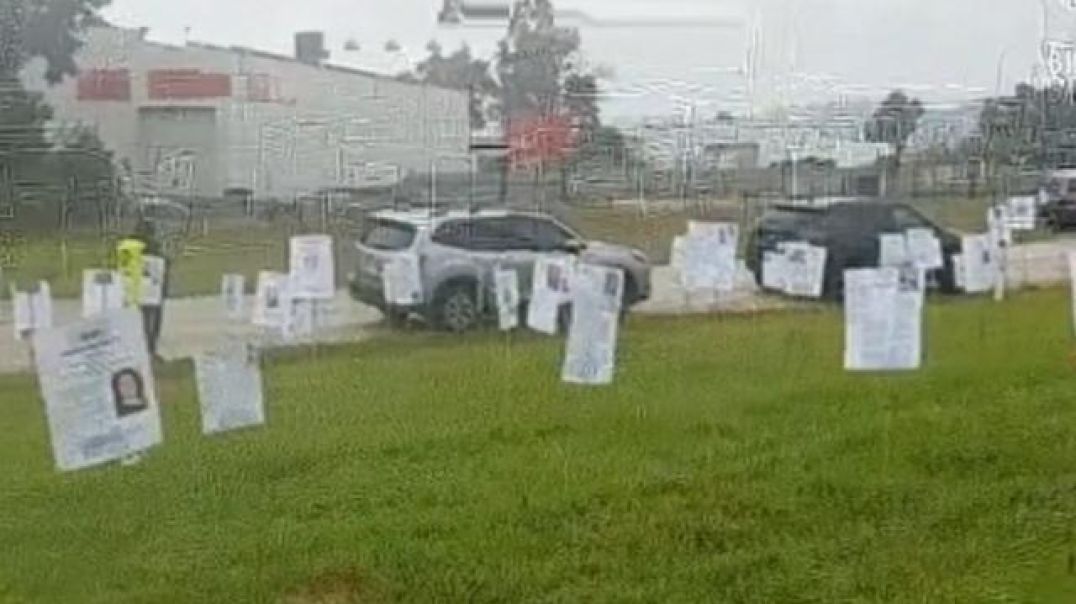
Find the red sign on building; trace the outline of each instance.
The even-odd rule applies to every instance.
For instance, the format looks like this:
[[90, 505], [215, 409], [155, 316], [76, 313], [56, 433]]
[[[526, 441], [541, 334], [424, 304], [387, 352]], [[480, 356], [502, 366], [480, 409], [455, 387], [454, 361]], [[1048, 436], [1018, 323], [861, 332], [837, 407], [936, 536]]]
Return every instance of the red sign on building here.
[[510, 122], [508, 130], [509, 157], [513, 166], [524, 166], [542, 163], [558, 162], [567, 159], [575, 148], [575, 132], [570, 118], [566, 116], [547, 116], [514, 120]]
[[129, 69], [91, 69], [80, 72], [77, 81], [77, 99], [81, 101], [114, 101], [129, 102], [131, 98], [131, 83]]
[[148, 98], [157, 100], [166, 99], [201, 99], [230, 97], [232, 93], [231, 77], [226, 74], [203, 72], [196, 69], [177, 69], [173, 70], [153, 70], [148, 73]]

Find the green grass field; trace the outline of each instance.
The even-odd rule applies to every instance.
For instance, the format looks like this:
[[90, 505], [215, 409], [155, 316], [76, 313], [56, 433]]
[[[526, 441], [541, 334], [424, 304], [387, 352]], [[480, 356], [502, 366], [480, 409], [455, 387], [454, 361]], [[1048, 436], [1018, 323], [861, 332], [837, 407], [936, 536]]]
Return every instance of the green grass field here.
[[0, 419], [0, 601], [21, 602], [878, 602], [1076, 602], [1076, 359], [1070, 333], [1067, 291], [1051, 290], [1017, 295], [1003, 303], [949, 300], [929, 305], [925, 370], [905, 375], [848, 375], [841, 370], [842, 318], [836, 309], [736, 318], [634, 318], [624, 327], [617, 384], [604, 390], [569, 387], [558, 382], [562, 341], [521, 335], [477, 334], [462, 339], [429, 333], [400, 334], [342, 348], [291, 352], [266, 363], [268, 426], [212, 439], [200, 436], [193, 381], [186, 365], [168, 366], [159, 377], [167, 442], [134, 468], [111, 467], [64, 475], [53, 471], [42, 409], [32, 377], [0, 377], [3, 412]]
[[[279, 228], [253, 226], [245, 229], [214, 230], [207, 237], [197, 233], [184, 240], [184, 251], [173, 263], [169, 295], [182, 297], [220, 292], [220, 275], [230, 272], [245, 274], [251, 284], [259, 270], [284, 270], [287, 263], [287, 232]], [[65, 248], [61, 238], [49, 236], [25, 237], [4, 273], [7, 281], [17, 283], [22, 287], [41, 279], [48, 280], [55, 297], [76, 297], [80, 295], [83, 269], [113, 267], [115, 245], [119, 236], [102, 237], [93, 233], [76, 233], [68, 237]]]

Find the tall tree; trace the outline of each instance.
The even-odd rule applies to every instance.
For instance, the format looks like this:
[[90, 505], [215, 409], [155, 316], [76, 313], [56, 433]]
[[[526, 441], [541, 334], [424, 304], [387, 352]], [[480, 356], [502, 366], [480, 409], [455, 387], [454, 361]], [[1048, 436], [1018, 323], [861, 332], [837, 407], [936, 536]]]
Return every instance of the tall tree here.
[[73, 75], [78, 71], [73, 57], [82, 45], [81, 35], [88, 26], [104, 23], [98, 12], [109, 4], [111, 0], [4, 0], [0, 5], [0, 75], [11, 77], [17, 75], [28, 60], [37, 57], [44, 58], [46, 67], [45, 76], [50, 83], [56, 84], [65, 77]]
[[472, 129], [480, 129], [485, 127], [487, 113], [496, 98], [499, 87], [491, 73], [490, 62], [473, 56], [469, 46], [464, 45], [445, 57], [441, 45], [434, 40], [427, 44], [428, 57], [416, 65], [414, 73], [401, 75], [402, 79], [424, 82], [443, 87], [470, 91], [470, 116]]
[[908, 97], [902, 90], [892, 91], [888, 96], [874, 112], [872, 116], [865, 125], [865, 137], [868, 141], [888, 144], [892, 146], [895, 169], [899, 170], [908, 139], [915, 132], [919, 120], [924, 114], [923, 106], [919, 100]]
[[[540, 130], [561, 128], [567, 122], [573, 127], [576, 144], [594, 140], [601, 123], [598, 103], [600, 94], [598, 75], [585, 67], [581, 50], [581, 37], [577, 28], [557, 26], [552, 0], [515, 0], [506, 37], [499, 43], [496, 67], [502, 90], [501, 103], [502, 116], [508, 132], [519, 131], [518, 124], [535, 124], [536, 135], [542, 137]], [[560, 161], [561, 195], [567, 197], [568, 169], [580, 159], [577, 154], [571, 162]], [[567, 155], [561, 150], [556, 150], [552, 157], [561, 161]], [[567, 140], [556, 135], [555, 139]]]
[[984, 103], [979, 118], [979, 129], [982, 140], [982, 149], [988, 177], [1003, 165], [1023, 166], [1029, 162], [1042, 161], [1042, 131], [1045, 124], [1044, 104], [1038, 101], [1046, 101], [1044, 94], [1025, 84], [1019, 84], [1013, 96], [987, 99]]
[[497, 73], [503, 89], [502, 99], [503, 111], [507, 118], [557, 115], [567, 109], [597, 117], [597, 78], [582, 69], [581, 38], [577, 28], [557, 26], [551, 0], [516, 0], [509, 23], [507, 35], [499, 44], [497, 59]]
[[45, 80], [51, 84], [59, 83], [64, 77], [75, 75], [77, 71], [74, 55], [82, 45], [81, 38], [86, 28], [103, 22], [98, 13], [110, 0], [0, 0], [0, 161], [10, 170], [39, 179], [63, 180], [64, 176], [48, 168], [53, 145], [45, 134], [46, 123], [52, 118], [52, 111], [43, 101], [42, 94], [25, 90], [20, 77], [23, 69], [32, 59], [43, 59]]

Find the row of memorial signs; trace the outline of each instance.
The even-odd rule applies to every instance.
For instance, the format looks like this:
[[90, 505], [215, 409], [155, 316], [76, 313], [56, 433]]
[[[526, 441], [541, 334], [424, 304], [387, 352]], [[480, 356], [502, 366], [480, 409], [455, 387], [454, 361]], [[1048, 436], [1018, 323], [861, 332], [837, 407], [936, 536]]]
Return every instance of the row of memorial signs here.
[[[34, 357], [45, 401], [56, 464], [62, 470], [72, 470], [123, 459], [163, 442], [158, 400], [140, 317], [134, 309], [122, 307], [121, 275], [107, 270], [84, 274], [83, 320], [57, 328], [51, 327], [51, 300], [48, 283], [42, 282], [35, 291], [15, 292], [17, 324], [29, 325], [34, 342]], [[920, 367], [922, 355], [922, 317], [928, 271], [945, 266], [941, 244], [929, 229], [881, 235], [879, 267], [847, 270], [844, 275], [846, 331], [845, 368], [851, 371], [911, 370]], [[557, 334], [565, 307], [572, 309], [561, 377], [567, 383], [606, 385], [613, 381], [625, 276], [621, 270], [584, 263], [569, 255], [540, 258], [534, 267], [526, 325], [537, 332]], [[207, 434], [264, 424], [265, 412], [258, 353], [246, 343], [229, 343], [218, 350], [197, 356], [195, 363], [203, 431]], [[296, 332], [294, 305], [330, 299], [334, 291], [331, 239], [325, 235], [292, 238], [289, 274], [261, 273], [251, 321], [260, 325]], [[692, 223], [687, 235], [674, 242], [674, 261], [687, 287], [730, 291], [743, 264], [736, 259], [738, 231], [734, 224]], [[788, 242], [763, 260], [763, 280], [767, 286], [801, 296], [821, 296], [827, 250], [806, 242]], [[987, 291], [997, 278], [996, 252], [1008, 242], [1008, 222], [991, 219], [991, 233], [963, 237], [961, 254], [953, 258], [961, 282], [968, 291]], [[387, 299], [393, 304], [413, 305], [424, 300], [417, 258], [405, 255], [388, 260], [382, 272]], [[491, 281], [500, 329], [511, 330], [520, 327], [520, 277], [516, 270], [498, 266], [492, 270]], [[221, 286], [227, 316], [237, 319], [243, 317], [244, 279], [239, 275], [225, 275]], [[148, 283], [140, 298], [145, 303], [158, 302], [156, 282], [163, 281], [163, 267], [142, 272]], [[1076, 323], [1076, 253], [1069, 260], [1074, 286], [1073, 318]]]
[[[134, 309], [122, 309], [99, 314], [62, 327], [34, 332], [34, 357], [45, 407], [55, 461], [60, 470], [69, 471], [127, 459], [160, 444], [163, 439], [160, 411], [152, 367], [145, 342], [141, 317]], [[200, 402], [203, 432], [209, 434], [263, 424], [265, 419], [260, 370], [257, 354], [247, 345], [231, 345], [213, 353], [201, 355], [195, 360], [198, 397]]]
[[[83, 280], [83, 319], [65, 326], [53, 327], [49, 285], [43, 281], [34, 292], [13, 292], [17, 336], [33, 339], [33, 355], [45, 404], [55, 462], [62, 471], [76, 470], [114, 461], [122, 461], [160, 444], [163, 439], [159, 404], [141, 316], [132, 306], [159, 305], [163, 301], [164, 261], [147, 257], [130, 261], [138, 263], [138, 271], [122, 263], [119, 271], [86, 271]], [[246, 343], [229, 341], [217, 350], [198, 355], [194, 361], [203, 432], [210, 434], [264, 424], [265, 412], [259, 356], [255, 348]], [[292, 300], [325, 300], [334, 294], [331, 241], [327, 236], [293, 237], [291, 244], [291, 273], [281, 282], [275, 305]], [[229, 316], [238, 317], [242, 314], [243, 278], [229, 275], [225, 280], [225, 299], [230, 301]], [[138, 275], [134, 295], [130, 290], [131, 274]]]

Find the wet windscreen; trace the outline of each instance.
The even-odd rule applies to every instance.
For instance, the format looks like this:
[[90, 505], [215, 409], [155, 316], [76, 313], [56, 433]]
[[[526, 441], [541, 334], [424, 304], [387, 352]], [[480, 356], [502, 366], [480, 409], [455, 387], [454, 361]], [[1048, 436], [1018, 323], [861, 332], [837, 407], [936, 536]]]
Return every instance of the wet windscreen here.
[[1076, 601], [1076, 0], [0, 0], [0, 602], [1043, 602]]

